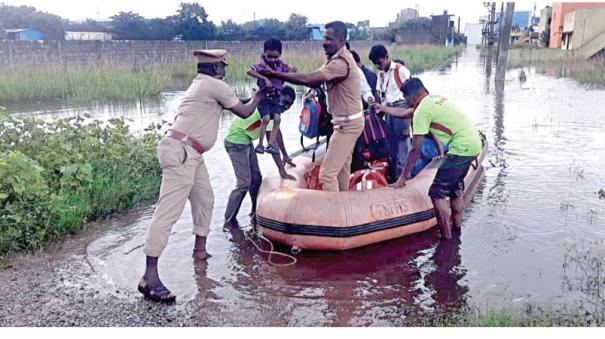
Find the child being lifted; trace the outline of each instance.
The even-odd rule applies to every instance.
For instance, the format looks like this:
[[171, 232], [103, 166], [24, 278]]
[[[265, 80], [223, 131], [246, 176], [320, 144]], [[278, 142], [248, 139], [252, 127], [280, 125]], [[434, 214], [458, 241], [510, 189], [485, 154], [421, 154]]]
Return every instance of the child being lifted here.
[[[265, 152], [278, 155], [279, 151], [276, 145], [276, 138], [278, 134], [281, 119], [280, 115], [284, 110], [280, 106], [279, 93], [283, 86], [283, 80], [268, 77], [261, 74], [264, 69], [270, 68], [275, 71], [284, 72], [297, 72], [296, 68], [289, 66], [280, 59], [282, 52], [282, 44], [280, 40], [271, 38], [264, 42], [264, 50], [260, 62], [252, 66], [247, 75], [256, 78], [259, 89], [264, 95], [259, 104], [258, 109], [262, 119], [260, 129], [259, 145], [253, 150], [257, 153], [261, 154]], [[271, 120], [274, 121], [272, 133], [270, 135], [268, 146], [264, 148], [264, 141], [267, 126]]]

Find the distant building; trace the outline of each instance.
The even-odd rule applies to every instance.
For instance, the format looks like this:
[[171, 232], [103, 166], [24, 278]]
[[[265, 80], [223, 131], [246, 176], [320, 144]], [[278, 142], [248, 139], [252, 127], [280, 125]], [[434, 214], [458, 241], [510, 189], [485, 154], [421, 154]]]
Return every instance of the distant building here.
[[571, 3], [555, 2], [552, 7], [552, 19], [550, 29], [550, 35], [549, 48], [561, 48], [563, 35], [565, 17], [567, 13], [582, 9], [592, 9], [605, 8], [605, 3], [575, 2]]
[[540, 17], [538, 24], [534, 27], [534, 31], [538, 33], [543, 33], [549, 31], [550, 31], [550, 27], [552, 18], [552, 8], [549, 6], [547, 6], [541, 10]]
[[324, 25], [307, 25], [307, 30], [309, 35], [309, 39], [312, 40], [323, 40], [324, 35], [325, 31]]
[[[529, 28], [529, 27], [531, 23], [531, 16], [529, 11], [515, 11], [513, 14], [512, 22], [512, 26], [510, 26], [514, 29], [519, 29], [521, 30]], [[502, 13], [498, 13], [496, 16], [499, 23], [503, 22], [502, 17]]]
[[482, 32], [483, 24], [479, 23], [470, 23], [465, 25], [464, 34], [465, 35], [467, 40], [466, 41], [467, 45], [477, 45], [482, 43]]
[[395, 43], [402, 45], [426, 45], [432, 43], [432, 36], [430, 27], [407, 27], [395, 30]]
[[562, 33], [562, 49], [573, 49], [581, 47], [598, 36], [605, 34], [605, 8], [601, 9], [579, 9], [572, 12], [568, 12], [565, 16], [564, 21], [564, 25]]
[[369, 30], [370, 26], [370, 22], [369, 20], [366, 20], [362, 21], [358, 21], [357, 23], [357, 27], [360, 29], [364, 29]]
[[69, 31], [65, 31], [65, 40], [90, 40], [101, 41], [112, 40], [112, 34], [105, 32], [87, 32]]
[[44, 35], [39, 31], [27, 28], [22, 29], [5, 29], [6, 40], [32, 41], [44, 40]]
[[412, 20], [419, 18], [418, 11], [414, 9], [408, 8], [402, 10], [398, 13], [396, 18], [394, 22], [389, 22], [388, 27], [393, 29], [396, 28], [401, 27], [401, 25], [407, 21]]
[[531, 20], [531, 16], [529, 11], [517, 11], [513, 13], [512, 26], [514, 28], [522, 29], [528, 29], [531, 23], [530, 18]]
[[407, 8], [402, 10], [397, 14], [396, 22], [401, 22], [406, 22], [404, 21], [415, 19], [419, 17], [418, 12], [416, 9]]
[[[323, 40], [325, 31], [325, 25], [309, 24], [307, 27], [308, 36], [309, 40]], [[347, 38], [348, 40], [351, 35], [351, 30], [349, 27], [347, 30]], [[368, 23], [369, 25], [369, 20]]]
[[454, 16], [446, 11], [445, 10], [443, 15], [431, 15], [431, 44], [440, 45], [448, 45], [453, 44], [454, 21], [449, 18]]

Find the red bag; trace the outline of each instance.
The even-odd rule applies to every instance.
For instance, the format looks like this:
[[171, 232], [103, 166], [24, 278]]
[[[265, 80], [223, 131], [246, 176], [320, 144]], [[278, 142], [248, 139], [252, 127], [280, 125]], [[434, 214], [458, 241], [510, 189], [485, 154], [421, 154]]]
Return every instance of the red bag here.
[[386, 178], [386, 167], [385, 170], [365, 169], [359, 170], [353, 173], [351, 177], [349, 186], [349, 190], [354, 191], [373, 189], [381, 188], [388, 186], [388, 182]]
[[320, 165], [316, 165], [306, 176], [307, 176], [307, 185], [308, 189], [318, 190], [322, 190], [322, 187], [319, 178]]

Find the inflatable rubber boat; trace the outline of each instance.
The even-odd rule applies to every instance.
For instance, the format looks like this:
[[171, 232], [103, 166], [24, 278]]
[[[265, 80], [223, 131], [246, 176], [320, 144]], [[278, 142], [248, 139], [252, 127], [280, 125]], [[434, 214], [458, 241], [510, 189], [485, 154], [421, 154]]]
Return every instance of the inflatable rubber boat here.
[[[288, 168], [288, 172], [296, 177], [296, 181], [285, 180], [276, 174], [263, 179], [257, 202], [257, 215], [258, 231], [271, 240], [290, 246], [295, 250], [345, 250], [400, 237], [424, 231], [436, 225], [432, 204], [428, 192], [438, 168], [443, 160], [433, 160], [402, 188], [396, 189], [389, 187], [339, 192], [327, 192], [308, 188], [310, 174], [321, 162], [325, 153], [325, 143], [316, 144], [316, 155], [313, 150], [300, 151], [292, 157], [297, 167]], [[483, 169], [481, 164], [487, 153], [487, 143], [483, 137], [483, 149], [469, 170], [465, 178], [466, 196], [473, 193], [472, 187], [479, 178], [479, 174]]]

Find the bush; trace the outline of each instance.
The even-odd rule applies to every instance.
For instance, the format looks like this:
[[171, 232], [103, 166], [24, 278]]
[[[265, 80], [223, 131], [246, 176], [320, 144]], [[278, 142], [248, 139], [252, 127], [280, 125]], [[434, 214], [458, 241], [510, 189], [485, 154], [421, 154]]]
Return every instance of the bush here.
[[90, 220], [132, 207], [136, 204], [156, 197], [159, 190], [161, 171], [155, 155], [155, 147], [159, 138], [156, 128], [140, 137], [131, 135], [123, 120], [113, 119], [104, 124], [99, 121], [86, 122], [84, 117], [62, 119], [48, 123], [33, 119], [17, 120], [0, 110], [0, 255], [14, 250], [34, 250], [39, 248], [48, 240], [55, 239], [64, 234], [78, 231]]

